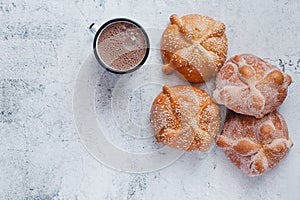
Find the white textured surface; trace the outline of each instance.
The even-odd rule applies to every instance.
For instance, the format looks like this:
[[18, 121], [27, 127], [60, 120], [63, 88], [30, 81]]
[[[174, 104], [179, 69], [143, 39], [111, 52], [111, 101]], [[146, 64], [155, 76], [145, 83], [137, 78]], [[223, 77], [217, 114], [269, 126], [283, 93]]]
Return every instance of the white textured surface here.
[[[54, 0], [1, 0], [0, 5], [0, 95], [0, 199], [81, 199], [196, 199], [300, 199], [300, 144], [299, 126], [300, 100], [299, 96], [300, 78], [300, 2], [296, 0], [282, 1], [277, 0], [229, 1], [214, 0], [184, 1], [157, 0], [153, 1], [119, 0], [66, 0], [62, 1]], [[92, 51], [92, 37], [86, 29], [91, 22], [103, 22], [108, 19], [121, 16], [135, 19], [146, 27], [157, 27], [164, 28], [168, 23], [168, 17], [173, 13], [180, 15], [191, 13], [197, 13], [210, 16], [223, 21], [227, 26], [227, 34], [229, 42], [229, 56], [245, 52], [253, 53], [286, 70], [293, 78], [288, 97], [279, 110], [285, 116], [291, 136], [295, 144], [288, 156], [273, 170], [261, 177], [247, 178], [227, 161], [222, 151], [217, 149], [212, 152], [203, 160], [195, 153], [187, 153], [172, 165], [157, 172], [142, 174], [129, 174], [117, 172], [101, 165], [88, 154], [80, 142], [73, 119], [72, 104], [72, 96], [76, 78], [81, 64]]]

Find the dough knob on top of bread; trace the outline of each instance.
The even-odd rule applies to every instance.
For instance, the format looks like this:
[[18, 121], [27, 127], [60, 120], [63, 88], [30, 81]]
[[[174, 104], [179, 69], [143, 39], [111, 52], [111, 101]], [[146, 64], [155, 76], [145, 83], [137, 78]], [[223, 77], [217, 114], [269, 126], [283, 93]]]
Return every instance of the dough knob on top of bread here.
[[169, 74], [176, 71], [179, 76], [188, 81], [194, 83], [201, 83], [216, 75], [216, 74], [225, 62], [227, 54], [227, 39], [225, 33], [225, 27], [224, 23], [215, 20], [209, 17], [195, 14], [186, 15], [180, 18], [174, 13], [170, 18], [171, 23], [165, 30], [162, 36], [161, 43], [161, 52], [164, 63], [162, 70], [164, 73]]
[[276, 110], [260, 119], [254, 117], [237, 114], [232, 112], [226, 120], [223, 128], [222, 135], [217, 136], [216, 142], [219, 147], [223, 149], [226, 155], [236, 167], [240, 169], [249, 176], [256, 176], [262, 174], [276, 166], [286, 155], [293, 144], [292, 140], [289, 138], [288, 133], [287, 126], [282, 116], [281, 116]]
[[209, 150], [211, 142], [213, 141], [219, 130], [220, 123], [219, 110], [217, 106], [212, 101], [209, 96], [204, 90], [191, 86], [167, 86], [163, 86], [162, 92], [157, 96], [152, 105], [150, 116], [151, 124], [154, 131], [157, 142], [164, 144], [176, 149], [188, 151], [197, 150], [205, 152]]
[[213, 93], [213, 96], [217, 103], [225, 105], [228, 108], [238, 113], [246, 115], [254, 116], [257, 118], [261, 118], [265, 115], [277, 109], [284, 101], [287, 95], [288, 87], [291, 83], [291, 77], [287, 74], [281, 71], [276, 67], [263, 60], [256, 56], [249, 54], [242, 54], [230, 58], [224, 65], [218, 74], [216, 80], [216, 89]]

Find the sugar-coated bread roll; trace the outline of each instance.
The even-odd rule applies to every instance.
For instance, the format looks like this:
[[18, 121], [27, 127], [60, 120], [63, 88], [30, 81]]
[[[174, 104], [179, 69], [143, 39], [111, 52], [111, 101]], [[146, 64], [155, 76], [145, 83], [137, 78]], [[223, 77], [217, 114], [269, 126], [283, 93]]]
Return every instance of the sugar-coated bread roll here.
[[161, 43], [161, 52], [164, 63], [163, 70], [164, 73], [168, 74], [175, 70], [176, 70], [178, 75], [188, 81], [194, 83], [199, 83], [204, 82], [213, 76], [215, 76], [217, 72], [225, 62], [227, 54], [227, 39], [225, 33], [225, 27], [224, 23], [215, 20], [209, 17], [195, 14], [186, 15], [180, 18], [174, 14], [170, 18], [171, 24], [167, 27], [162, 36]]
[[214, 140], [219, 130], [220, 122], [219, 110], [216, 104], [213, 103], [209, 95], [204, 90], [191, 86], [163, 86], [163, 91], [157, 96], [152, 105], [150, 116], [151, 124], [154, 130], [157, 142], [164, 144], [177, 149], [189, 151], [196, 150], [204, 152], [209, 150], [211, 142]]
[[250, 116], [246, 116], [231, 112], [224, 125], [224, 127], [221, 135], [217, 136], [216, 142], [218, 146], [222, 148], [227, 156], [235, 166], [242, 170], [242, 171], [249, 176], [255, 176], [260, 175], [271, 169], [275, 166], [285, 157], [289, 150], [294, 145], [290, 138], [289, 139], [287, 126], [283, 117], [276, 111], [274, 111], [260, 119]]
[[277, 109], [277, 107], [281, 105], [287, 96], [288, 87], [291, 83], [291, 78], [288, 74], [284, 73], [276, 67], [261, 59], [256, 56], [249, 54], [242, 54], [233, 57], [228, 60], [221, 69], [216, 78], [216, 89], [213, 94], [213, 96], [216, 102], [224, 105], [235, 112], [260, 118], [269, 113]]

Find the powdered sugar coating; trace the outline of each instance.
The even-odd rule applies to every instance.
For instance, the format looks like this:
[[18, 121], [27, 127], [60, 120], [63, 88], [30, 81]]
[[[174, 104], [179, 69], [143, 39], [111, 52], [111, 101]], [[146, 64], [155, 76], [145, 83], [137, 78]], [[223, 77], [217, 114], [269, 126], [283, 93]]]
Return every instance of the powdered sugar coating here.
[[276, 111], [275, 111], [259, 119], [253, 117], [237, 114], [232, 112], [226, 120], [222, 133], [222, 135], [218, 136], [216, 142], [218, 146], [222, 148], [227, 156], [232, 162], [236, 166], [249, 176], [256, 176], [262, 174], [276, 166], [285, 156], [293, 144], [292, 140], [289, 138], [288, 133], [287, 126], [282, 116]]
[[161, 41], [161, 51], [163, 60], [165, 64], [163, 67], [163, 71], [167, 74], [171, 73], [175, 69], [180, 76], [190, 82], [197, 83], [203, 82], [211, 77], [216, 75], [216, 73], [222, 66], [226, 60], [227, 50], [227, 41], [225, 33], [225, 25], [221, 22], [206, 16], [191, 14], [192, 15], [187, 15], [180, 18], [176, 15], [170, 16], [171, 25], [168, 26], [164, 32]]
[[211, 142], [213, 141], [219, 131], [220, 123], [219, 110], [217, 106], [213, 104], [209, 96], [205, 91], [192, 86], [164, 86], [162, 91], [154, 101], [151, 110], [150, 118], [152, 127], [153, 127], [157, 141], [177, 149], [190, 151], [195, 150], [199, 150], [204, 152], [209, 150]]
[[232, 57], [228, 60], [218, 74], [216, 80], [216, 89], [213, 94], [213, 96], [217, 103], [225, 105], [228, 108], [238, 113], [253, 116], [260, 118], [269, 113], [277, 109], [277, 107], [281, 105], [287, 95], [288, 87], [291, 83], [291, 78], [288, 74], [281, 72], [278, 68], [255, 56], [250, 54], [243, 54]]

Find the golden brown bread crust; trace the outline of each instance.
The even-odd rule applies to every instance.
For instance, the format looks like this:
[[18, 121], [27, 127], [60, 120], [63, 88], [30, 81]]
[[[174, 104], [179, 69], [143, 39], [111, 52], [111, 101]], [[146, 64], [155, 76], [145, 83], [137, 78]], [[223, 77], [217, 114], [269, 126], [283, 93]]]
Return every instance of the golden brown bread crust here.
[[222, 135], [217, 136], [216, 142], [218, 146], [222, 148], [227, 156], [235, 166], [242, 170], [246, 174], [249, 176], [253, 176], [260, 175], [271, 169], [279, 163], [285, 156], [293, 144], [288, 135], [288, 130], [284, 119], [276, 110], [260, 119], [254, 117], [242, 115], [231, 112], [224, 125]]
[[288, 87], [291, 83], [291, 78], [288, 74], [281, 72], [278, 68], [255, 56], [250, 54], [242, 54], [230, 58], [224, 65], [218, 74], [216, 80], [216, 89], [213, 94], [213, 96], [217, 103], [225, 105], [228, 108], [238, 113], [253, 116], [260, 118], [269, 113], [277, 109], [277, 107], [281, 105], [287, 95]]
[[209, 150], [211, 142], [213, 141], [219, 130], [220, 123], [219, 110], [217, 106], [212, 101], [209, 96], [205, 91], [192, 86], [163, 86], [163, 91], [157, 96], [152, 105], [150, 116], [151, 124], [154, 130], [157, 142], [164, 144], [177, 149], [189, 151], [196, 150], [202, 151], [204, 152]]
[[161, 43], [161, 52], [164, 63], [163, 70], [164, 73], [168, 74], [175, 70], [176, 70], [179, 76], [192, 83], [199, 83], [204, 82], [213, 76], [215, 76], [217, 71], [222, 67], [226, 59], [227, 53], [227, 39], [225, 33], [225, 27], [224, 23], [215, 20], [209, 17], [195, 14], [186, 15], [180, 18], [174, 14], [170, 18], [171, 24], [167, 27], [162, 36]]

